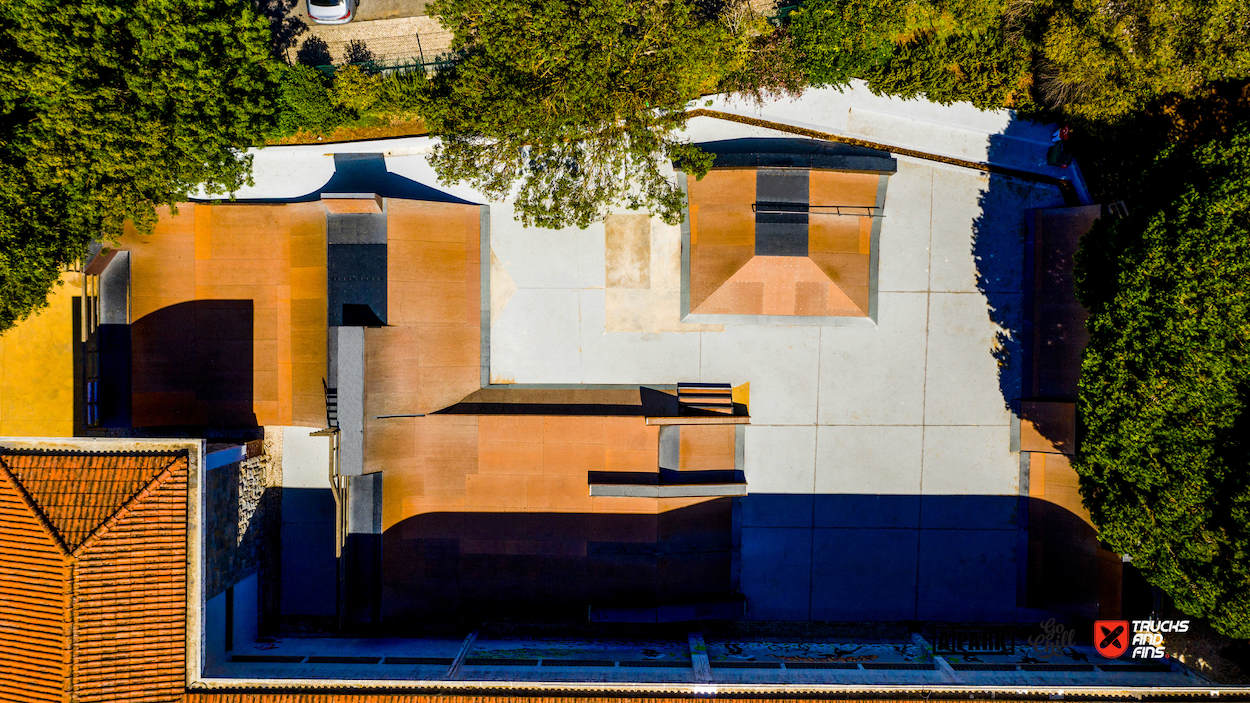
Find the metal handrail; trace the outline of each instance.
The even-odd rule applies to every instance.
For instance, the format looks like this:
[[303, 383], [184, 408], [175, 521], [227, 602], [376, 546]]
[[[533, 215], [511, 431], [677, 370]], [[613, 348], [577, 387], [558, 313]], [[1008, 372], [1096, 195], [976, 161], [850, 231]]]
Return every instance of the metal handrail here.
[[841, 216], [852, 216], [885, 217], [882, 213], [883, 208], [872, 206], [826, 205], [816, 205], [805, 203], [759, 202], [752, 204], [752, 211], [756, 213], [798, 213], [831, 214]]

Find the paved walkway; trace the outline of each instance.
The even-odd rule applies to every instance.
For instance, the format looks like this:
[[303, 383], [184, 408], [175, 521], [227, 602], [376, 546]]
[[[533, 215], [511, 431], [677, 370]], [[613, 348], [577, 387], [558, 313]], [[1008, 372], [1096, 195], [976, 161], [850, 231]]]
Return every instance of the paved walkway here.
[[421, 16], [353, 22], [345, 25], [322, 25], [310, 24], [288, 52], [288, 59], [294, 62], [316, 65], [339, 64], [369, 60], [392, 63], [414, 61], [429, 63], [450, 50], [452, 35], [434, 17]]

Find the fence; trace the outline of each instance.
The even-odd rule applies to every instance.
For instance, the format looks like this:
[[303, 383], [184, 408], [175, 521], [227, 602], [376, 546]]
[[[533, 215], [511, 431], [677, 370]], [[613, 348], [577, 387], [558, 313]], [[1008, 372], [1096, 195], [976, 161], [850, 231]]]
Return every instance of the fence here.
[[415, 57], [407, 59], [371, 60], [345, 63], [337, 65], [322, 65], [314, 67], [327, 76], [332, 77], [337, 70], [349, 66], [357, 66], [367, 73], [386, 75], [418, 70], [425, 74], [429, 74], [447, 66], [458, 63], [459, 57], [451, 57], [427, 62]]

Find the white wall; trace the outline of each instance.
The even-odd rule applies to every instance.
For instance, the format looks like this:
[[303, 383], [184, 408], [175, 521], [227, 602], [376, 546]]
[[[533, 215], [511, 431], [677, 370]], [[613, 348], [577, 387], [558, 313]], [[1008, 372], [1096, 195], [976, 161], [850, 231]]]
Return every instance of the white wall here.
[[310, 437], [310, 433], [318, 431], [322, 428], [290, 427], [283, 427], [283, 456], [282, 461], [283, 487], [294, 488], [329, 488], [329, 467], [331, 438], [322, 436]]
[[234, 618], [233, 633], [233, 651], [240, 653], [248, 652], [258, 636], [258, 607], [259, 603], [258, 584], [258, 573], [252, 573], [233, 586], [233, 612]]

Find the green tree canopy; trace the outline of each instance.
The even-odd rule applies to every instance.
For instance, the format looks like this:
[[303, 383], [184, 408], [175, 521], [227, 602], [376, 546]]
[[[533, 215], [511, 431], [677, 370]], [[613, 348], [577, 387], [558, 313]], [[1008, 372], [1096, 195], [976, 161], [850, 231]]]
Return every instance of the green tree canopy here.
[[1070, 116], [1099, 121], [1116, 121], [1165, 94], [1193, 95], [1209, 82], [1250, 76], [1250, 17], [1243, 0], [1145, 0], [1127, 3], [1104, 0], [808, 0], [790, 15], [790, 28], [813, 83], [838, 86], [859, 77], [875, 92], [906, 97], [924, 96], [938, 102], [968, 101], [982, 108], [1031, 106], [1032, 102], [1063, 109]]
[[89, 240], [117, 238], [127, 220], [145, 232], [155, 223], [155, 207], [181, 202], [202, 183], [209, 193], [226, 193], [246, 183], [251, 163], [237, 150], [258, 143], [271, 128], [273, 66], [269, 57], [269, 25], [243, 0], [84, 0], [68, 3], [45, 0], [17, 0], [0, 5], [0, 219], [0, 332], [43, 305], [63, 266], [84, 254]]
[[1101, 120], [1116, 120], [1147, 104], [1151, 99], [1166, 94], [1193, 95], [1209, 82], [1250, 76], [1250, 13], [1244, 0], [1146, 0], [1124, 4], [1105, 0], [1050, 0], [1033, 10], [1034, 35], [1045, 63], [1038, 79], [1042, 96], [1049, 104], [1060, 105], [1076, 116]]
[[680, 217], [681, 195], [675, 181], [661, 169], [659, 157], [683, 161], [687, 169], [700, 176], [710, 167], [711, 157], [672, 136], [685, 122], [686, 103], [717, 86], [727, 35], [722, 23], [704, 20], [683, 0], [439, 0], [430, 8], [454, 34], [453, 48], [463, 60], [437, 73], [426, 88], [421, 113], [431, 132], [443, 138], [431, 160], [443, 182], [465, 181], [492, 198], [504, 198], [519, 183], [516, 205], [517, 216], [528, 225], [585, 227], [615, 204], [651, 209], [673, 223]]
[[844, 85], [853, 78], [863, 79], [873, 92], [910, 98], [919, 97], [946, 104], [964, 100], [986, 109], [1014, 105], [1027, 96], [1031, 63], [1030, 49], [1021, 43], [1007, 41], [1003, 26], [1003, 0], [961, 0], [954, 2], [895, 0], [810, 0], [790, 15], [790, 30], [804, 58], [810, 80], [817, 85]]
[[1077, 267], [1078, 292], [1089, 313], [1090, 340], [1083, 362], [1078, 410], [1084, 430], [1074, 466], [1081, 477], [1081, 493], [1101, 536], [1115, 551], [1129, 555], [1146, 578], [1166, 591], [1184, 612], [1207, 619], [1225, 635], [1250, 637], [1250, 155], [1250, 123], [1242, 123], [1229, 135], [1194, 149], [1172, 149], [1161, 156], [1147, 174], [1127, 219], [1100, 219], [1083, 241]]

